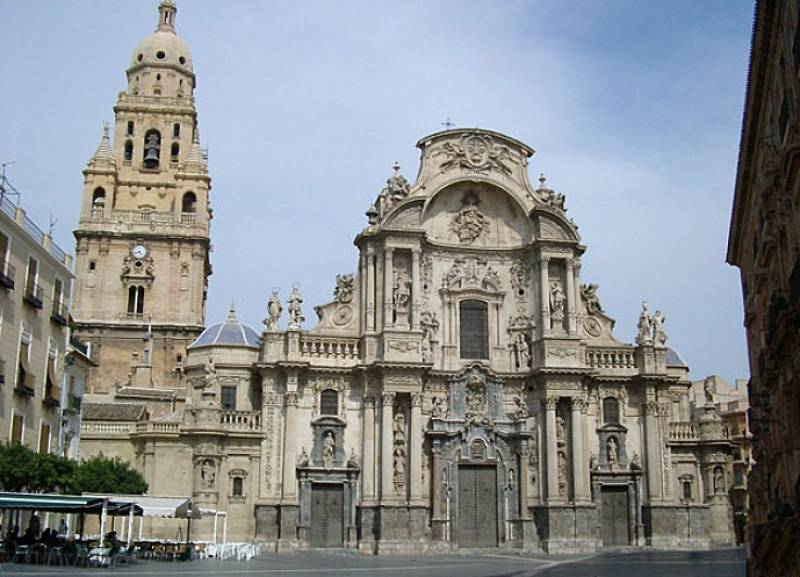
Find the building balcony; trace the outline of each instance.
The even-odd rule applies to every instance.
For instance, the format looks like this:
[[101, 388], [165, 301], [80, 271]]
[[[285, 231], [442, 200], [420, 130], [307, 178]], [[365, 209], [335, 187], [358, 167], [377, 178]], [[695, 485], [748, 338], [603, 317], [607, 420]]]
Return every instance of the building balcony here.
[[592, 368], [609, 369], [636, 369], [635, 348], [631, 347], [629, 348], [587, 348], [585, 355], [585, 361], [588, 366]]
[[43, 309], [43, 300], [41, 287], [34, 283], [31, 282], [27, 283], [23, 299], [29, 305], [38, 310]]
[[42, 401], [43, 404], [50, 407], [60, 407], [61, 387], [52, 386], [47, 388], [45, 395]]
[[51, 320], [57, 324], [63, 326], [67, 326], [67, 314], [68, 316], [67, 308], [65, 304], [60, 302], [54, 302], [51, 313]]
[[669, 425], [669, 442], [699, 442], [699, 433], [697, 427], [690, 422], [671, 422]]
[[15, 285], [14, 281], [15, 273], [15, 268], [11, 265], [4, 260], [6, 259], [0, 259], [0, 285], [4, 288], [9, 290], [13, 290]]
[[261, 430], [261, 415], [260, 411], [223, 411], [220, 417], [221, 423], [225, 429], [233, 431], [251, 431], [256, 432]]

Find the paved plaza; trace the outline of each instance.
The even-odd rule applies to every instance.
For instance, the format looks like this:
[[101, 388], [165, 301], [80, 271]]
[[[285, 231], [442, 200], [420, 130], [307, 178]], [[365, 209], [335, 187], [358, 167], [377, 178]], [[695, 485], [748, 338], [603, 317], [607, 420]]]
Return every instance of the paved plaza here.
[[[248, 562], [203, 560], [190, 563], [149, 561], [113, 568], [113, 573], [129, 577], [196, 576], [227, 575], [235, 576], [306, 577], [318, 576], [333, 577], [348, 576], [413, 577], [429, 576], [444, 577], [520, 577], [531, 576], [554, 577], [638, 577], [645, 574], [650, 577], [745, 577], [744, 551], [740, 548], [697, 552], [673, 552], [646, 550], [610, 552], [592, 556], [549, 557], [538, 555], [520, 555], [496, 553], [409, 557], [405, 556], [367, 556], [349, 553], [304, 552], [296, 554], [270, 555]], [[109, 569], [48, 567], [5, 564], [0, 566], [0, 575], [29, 577], [63, 575], [74, 577], [105, 574]]]

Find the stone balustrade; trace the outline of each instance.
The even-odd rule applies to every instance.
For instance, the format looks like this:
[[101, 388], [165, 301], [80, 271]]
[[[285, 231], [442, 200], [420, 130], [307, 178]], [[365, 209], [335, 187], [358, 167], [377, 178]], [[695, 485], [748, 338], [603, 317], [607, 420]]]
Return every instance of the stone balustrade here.
[[176, 422], [151, 422], [148, 421], [136, 423], [136, 433], [154, 433], [177, 434], [179, 433], [180, 424]]
[[124, 422], [89, 421], [81, 421], [81, 434], [89, 434], [87, 435], [98, 434], [104, 435], [113, 434], [128, 434], [134, 430], [134, 423]]
[[671, 422], [669, 425], [669, 441], [699, 441], [699, 434], [696, 426], [689, 422]]
[[328, 359], [359, 360], [359, 339], [336, 337], [315, 337], [303, 335], [300, 341], [300, 351], [302, 357]]
[[242, 431], [261, 431], [261, 413], [258, 411], [223, 411], [220, 418], [222, 424], [227, 430]]
[[631, 348], [586, 348], [586, 363], [590, 368], [609, 369], [636, 369], [635, 349]]

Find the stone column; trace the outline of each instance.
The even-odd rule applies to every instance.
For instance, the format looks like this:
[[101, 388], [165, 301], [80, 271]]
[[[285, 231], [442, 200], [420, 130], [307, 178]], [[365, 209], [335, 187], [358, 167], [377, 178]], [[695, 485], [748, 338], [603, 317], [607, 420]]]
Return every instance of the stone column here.
[[366, 327], [368, 331], [375, 331], [375, 258], [374, 251], [370, 246], [367, 250], [366, 279]]
[[296, 439], [297, 435], [295, 430], [297, 403], [297, 396], [296, 392], [287, 392], [284, 397], [285, 415], [284, 444], [283, 473], [282, 483], [283, 495], [283, 499], [294, 501], [296, 498], [296, 471], [295, 467], [296, 459]]
[[385, 501], [394, 496], [393, 469], [393, 406], [395, 393], [385, 392], [382, 395], [381, 438], [381, 500]]
[[646, 456], [647, 471], [646, 472], [648, 487], [648, 495], [649, 501], [661, 501], [663, 498], [663, 478], [661, 448], [661, 442], [658, 421], [658, 404], [654, 401], [648, 401], [644, 404], [645, 420]]
[[376, 288], [374, 300], [376, 323], [376, 330], [381, 330], [383, 327], [383, 310], [384, 276], [381, 274], [384, 267], [384, 256], [382, 252], [378, 252], [376, 256], [376, 260], [374, 276], [374, 281], [376, 284]]
[[394, 249], [390, 247], [385, 247], [384, 270], [384, 327], [389, 327], [393, 326], [393, 282], [394, 278], [393, 261]]
[[529, 481], [528, 465], [529, 453], [531, 449], [526, 442], [521, 448], [519, 453], [518, 478], [520, 509], [519, 513], [520, 517], [524, 519], [528, 517], [528, 493], [529, 489], [528, 485]]
[[585, 404], [585, 400], [577, 397], [573, 397], [571, 409], [571, 433], [572, 455], [572, 466], [573, 488], [574, 501], [578, 502], [589, 500], [586, 482], [586, 472], [587, 464], [584, 453], [583, 442], [583, 421], [582, 414]]
[[556, 408], [559, 397], [549, 396], [545, 398], [546, 416], [546, 443], [547, 449], [546, 454], [547, 476], [547, 499], [549, 503], [560, 500], [558, 484], [558, 452], [556, 422]]
[[362, 477], [362, 497], [366, 500], [372, 500], [376, 499], [375, 486], [375, 399], [373, 396], [367, 396], [364, 400], [364, 412], [362, 436], [363, 438]]
[[566, 264], [566, 308], [567, 326], [568, 334], [575, 335], [577, 327], [576, 322], [576, 313], [578, 305], [576, 298], [574, 270], [572, 259], [567, 259]]
[[411, 393], [411, 400], [410, 430], [409, 439], [409, 453], [410, 457], [409, 461], [410, 475], [410, 497], [412, 502], [422, 498], [422, 463], [421, 459], [422, 455], [422, 428], [421, 424], [422, 418], [421, 412], [422, 396], [420, 393]]
[[420, 249], [412, 249], [412, 296], [411, 325], [413, 329], [420, 329], [420, 305], [422, 292], [420, 269]]
[[550, 296], [549, 283], [549, 260], [546, 256], [539, 259], [540, 279], [541, 313], [541, 335], [544, 336], [550, 332], [550, 305], [549, 300]]

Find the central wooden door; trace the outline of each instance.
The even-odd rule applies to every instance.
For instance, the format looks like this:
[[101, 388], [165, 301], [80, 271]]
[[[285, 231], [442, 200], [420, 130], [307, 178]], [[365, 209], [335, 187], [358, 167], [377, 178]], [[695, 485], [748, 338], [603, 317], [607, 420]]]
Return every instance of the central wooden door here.
[[498, 542], [497, 533], [497, 475], [495, 466], [459, 466], [458, 521], [458, 542], [463, 547], [496, 547]]
[[321, 548], [336, 548], [343, 547], [343, 531], [344, 511], [343, 486], [331, 484], [313, 484], [311, 492], [310, 525], [310, 538], [312, 547]]
[[628, 489], [624, 486], [620, 487], [606, 486], [601, 489], [602, 501], [602, 513], [601, 534], [604, 546], [622, 546], [630, 544], [629, 531]]

